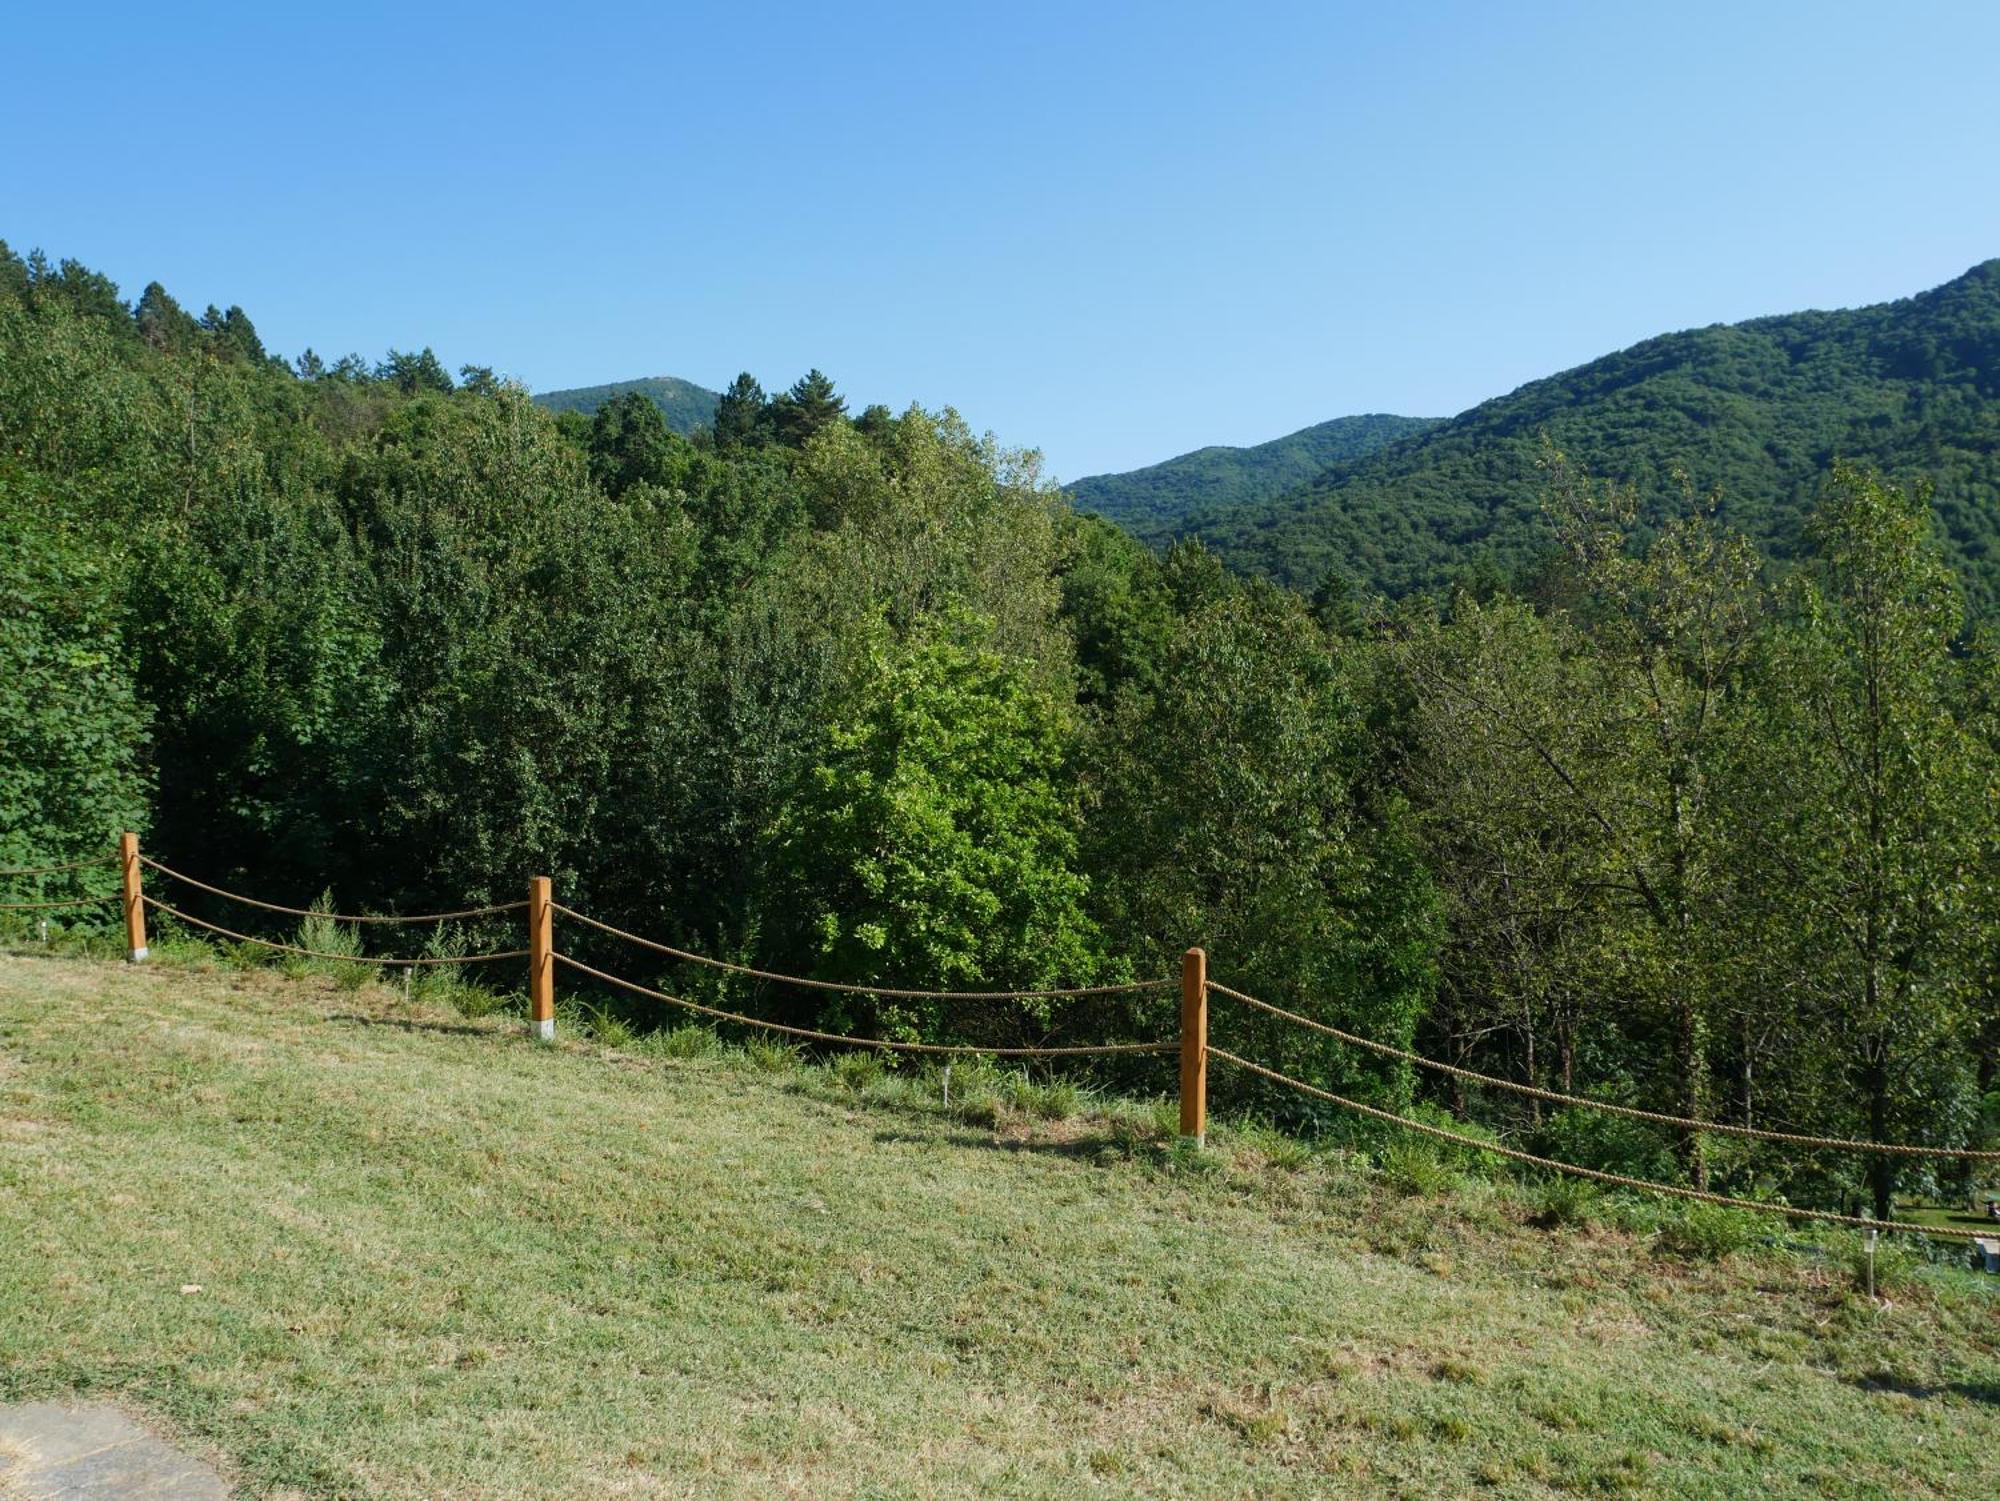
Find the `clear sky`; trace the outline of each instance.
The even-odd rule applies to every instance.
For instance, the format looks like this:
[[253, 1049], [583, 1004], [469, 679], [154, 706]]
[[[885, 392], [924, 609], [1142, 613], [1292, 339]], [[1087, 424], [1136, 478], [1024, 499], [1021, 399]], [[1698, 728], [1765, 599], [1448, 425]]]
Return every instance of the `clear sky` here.
[[0, 239], [103, 269], [131, 296], [156, 277], [186, 305], [241, 303], [276, 352], [435, 347], [448, 364], [488, 363], [539, 390], [665, 372], [719, 387], [744, 368], [776, 388], [817, 364], [859, 405], [950, 404], [1009, 444], [1040, 446], [1060, 478], [1147, 463], [1210, 442], [1248, 443], [1354, 411], [1441, 415], [1672, 327], [1907, 296], [2000, 253], [2000, 4], [1960, 3], [1215, 4], [627, 5], [477, 5], [34, 6], [11, 13], [0, 49]]

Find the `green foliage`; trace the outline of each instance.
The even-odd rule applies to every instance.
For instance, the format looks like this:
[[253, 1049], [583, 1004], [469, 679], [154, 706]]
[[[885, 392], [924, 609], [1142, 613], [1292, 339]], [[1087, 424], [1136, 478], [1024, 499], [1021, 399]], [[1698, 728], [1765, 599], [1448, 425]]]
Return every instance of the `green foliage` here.
[[[940, 989], [1041, 988], [1090, 982], [1103, 964], [1097, 933], [1082, 909], [1088, 885], [1075, 868], [1076, 795], [1064, 775], [1065, 710], [1018, 666], [987, 646], [991, 629], [970, 620], [900, 650], [878, 649], [859, 686], [855, 711], [830, 726], [823, 751], [778, 814], [770, 840], [771, 881], [760, 901], [761, 930], [780, 937], [779, 950], [845, 983]], [[904, 1025], [921, 1014], [889, 1011], [868, 1018], [871, 1025]]]
[[1329, 470], [1356, 460], [1436, 426], [1436, 420], [1375, 414], [1334, 419], [1252, 447], [1209, 446], [1139, 470], [1081, 478], [1065, 487], [1081, 510], [1106, 517], [1147, 541], [1171, 541], [1190, 515], [1261, 504], [1312, 483]]
[[1720, 1261], [1746, 1250], [1769, 1230], [1746, 1212], [1718, 1205], [1690, 1202], [1664, 1217], [1659, 1232], [1659, 1243], [1665, 1251], [1693, 1260]]
[[[1566, 429], [1583, 456], [1678, 425], [1648, 403], [1714, 369], [1620, 360], [1628, 379], [1573, 401], [1446, 473], [1449, 505], [1413, 502], [1383, 539], [1308, 561], [1312, 599], [1233, 574], [1197, 543], [1158, 556], [1103, 520], [1072, 513], [1029, 454], [1002, 449], [949, 411], [847, 411], [818, 371], [774, 398], [744, 375], [690, 439], [635, 389], [554, 415], [482, 366], [447, 376], [432, 353], [275, 360], [239, 308], [192, 317], [155, 285], [130, 308], [96, 272], [0, 252], [0, 865], [96, 854], [125, 826], [171, 863], [279, 902], [402, 912], [516, 898], [529, 872], [550, 873], [562, 900], [624, 927], [754, 966], [871, 986], [1029, 989], [1169, 974], [1190, 943], [1210, 949], [1215, 980], [1332, 1025], [1539, 1086], [1685, 1113], [1946, 1145], [1977, 1142], [2000, 1048], [2000, 811], [1989, 794], [2000, 741], [2000, 647], [1972, 638], [1929, 527], [1984, 483], [1937, 498], [1840, 467], [1825, 487], [1803, 569], [1781, 588], [1734, 525], [1761, 514], [1650, 469], [1600, 482], [1534, 434]], [[1699, 1141], [1438, 1080], [1215, 994], [1217, 1043], [1320, 1086], [1593, 1165], [1835, 1207], [1968, 1188], [1964, 1173], [1880, 1174], [1711, 1135]], [[1708, 332], [1654, 353], [1791, 344], [1806, 370], [1771, 365], [1760, 435], [1797, 416], [1795, 375], [1846, 401], [1857, 360], [1923, 389], [1922, 421], [1971, 432], [1990, 280], [1981, 273], [1898, 310]], [[877, 1036], [972, 1043], [1153, 1041], [1174, 1032], [1170, 996], [941, 1005], [839, 998], [679, 967], [643, 976], [693, 1000]], [[1157, 1097], [1172, 1081], [1163, 1059], [1132, 1056], [1052, 1080], [966, 1063], [953, 1075], [952, 1108], [965, 1120], [1068, 1115], [1100, 1083]], [[1461, 562], [1489, 482], [1534, 511], [1465, 586], [1385, 613], [1368, 592]], [[1339, 1110], [1217, 1066], [1212, 1099], [1314, 1141], [1379, 1142]], [[658, 1018], [576, 987], [564, 993], [601, 1037], [674, 1055], [714, 1045], [705, 1029], [629, 1035]], [[1340, 476], [1411, 474], [1465, 438], [1466, 418], [1341, 463]], [[515, 947], [512, 916], [430, 935], [370, 929], [370, 953]], [[868, 1060], [863, 1094], [934, 1101], [943, 1077]], [[427, 971], [416, 990], [474, 1013], [521, 1004]], [[1409, 1182], [1459, 1172], [1462, 1154], [1404, 1143]], [[637, 979], [636, 956], [581, 930], [565, 947]], [[286, 925], [181, 892], [197, 913], [279, 937]], [[1360, 444], [1389, 434], [1351, 426], [1300, 437]], [[1933, 346], [1888, 345], [1917, 327], [1956, 330]], [[353, 934], [315, 919], [313, 947], [333, 951]], [[790, 1067], [791, 1048], [760, 1042], [759, 1066]], [[1818, 463], [1785, 443], [1758, 463]], [[109, 871], [47, 893], [105, 889]]]
[[533, 399], [538, 406], [557, 414], [572, 412], [590, 416], [612, 401], [629, 394], [642, 397], [658, 408], [669, 431], [684, 438], [714, 424], [719, 394], [673, 376], [660, 376], [600, 385], [538, 393]]
[[[1217, 978], [1286, 1007], [1404, 1046], [1429, 1000], [1438, 935], [1433, 891], [1400, 798], [1365, 792], [1367, 676], [1332, 652], [1299, 599], [1264, 585], [1242, 587], [1199, 549], [1176, 549], [1163, 564], [1161, 589], [1168, 608], [1154, 665], [1115, 695], [1092, 770], [1102, 803], [1092, 823], [1088, 865], [1099, 877], [1104, 926], [1128, 951], [1153, 955], [1147, 969], [1163, 972], [1191, 941], [1217, 955]], [[1396, 1102], [1408, 1097], [1406, 1074], [1261, 1014], [1231, 1011], [1231, 1031], [1259, 1060], [1324, 1086]], [[1271, 1111], [1298, 1111], [1296, 1095], [1267, 1100]]]
[[[80, 523], [73, 508], [0, 460], [0, 867], [66, 863], [107, 855], [117, 832], [144, 826], [147, 796], [141, 758], [147, 715], [138, 699], [130, 655], [124, 646], [116, 559], [105, 536]], [[52, 899], [78, 889], [72, 877], [31, 888], [10, 880], [0, 900]]]

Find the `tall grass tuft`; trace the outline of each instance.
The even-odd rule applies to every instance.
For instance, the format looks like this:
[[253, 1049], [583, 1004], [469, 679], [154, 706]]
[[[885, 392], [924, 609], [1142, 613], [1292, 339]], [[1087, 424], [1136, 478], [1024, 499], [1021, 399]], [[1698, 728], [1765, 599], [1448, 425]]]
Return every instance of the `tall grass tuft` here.
[[287, 956], [282, 968], [289, 976], [322, 975], [331, 976], [348, 988], [359, 988], [373, 977], [373, 967], [357, 962], [363, 953], [360, 938], [354, 926], [335, 920], [331, 891], [322, 892], [310, 905], [309, 914], [299, 923], [293, 942], [299, 947], [327, 957]]

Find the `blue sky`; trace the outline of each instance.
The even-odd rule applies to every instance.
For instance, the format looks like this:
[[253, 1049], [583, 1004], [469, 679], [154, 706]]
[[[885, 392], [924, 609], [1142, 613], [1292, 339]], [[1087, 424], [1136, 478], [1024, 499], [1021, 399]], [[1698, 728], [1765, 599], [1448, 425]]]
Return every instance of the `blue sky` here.
[[1208, 442], [1251, 443], [1345, 412], [1444, 414], [1668, 328], [1909, 295], [2000, 253], [2000, 6], [1985, 4], [1177, 4], [520, 6], [42, 6], [10, 16], [0, 64], [0, 238], [104, 269], [132, 296], [157, 277], [185, 304], [243, 304], [274, 351], [366, 352], [431, 344], [449, 364], [487, 362], [539, 390], [665, 372], [717, 387], [746, 367], [774, 388], [819, 365], [859, 404], [950, 404], [1009, 444], [1040, 446], [1061, 478], [1147, 463]]

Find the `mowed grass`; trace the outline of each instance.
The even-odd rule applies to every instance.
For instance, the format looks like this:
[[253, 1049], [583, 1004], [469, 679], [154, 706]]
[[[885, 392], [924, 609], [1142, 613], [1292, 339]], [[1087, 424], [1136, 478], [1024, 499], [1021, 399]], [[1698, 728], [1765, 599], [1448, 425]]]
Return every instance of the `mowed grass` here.
[[222, 1466], [247, 1496], [627, 1496], [1975, 1496], [2000, 1470], [2000, 1301], [1974, 1276], [1906, 1271], [1884, 1305], [1855, 1293], [1846, 1266], [1769, 1252], [1690, 1262], [1626, 1231], [1534, 1228], [1523, 1195], [1470, 1182], [1428, 1198], [1349, 1158], [1279, 1152], [1250, 1132], [1196, 1162], [1123, 1120], [1036, 1121], [1008, 1110], [990, 1127], [869, 1094], [869, 1079], [731, 1055], [688, 1061], [525, 1041], [508, 1024], [404, 1005], [398, 992], [221, 968], [0, 956], [0, 1398], [82, 1395], [119, 1401]]

